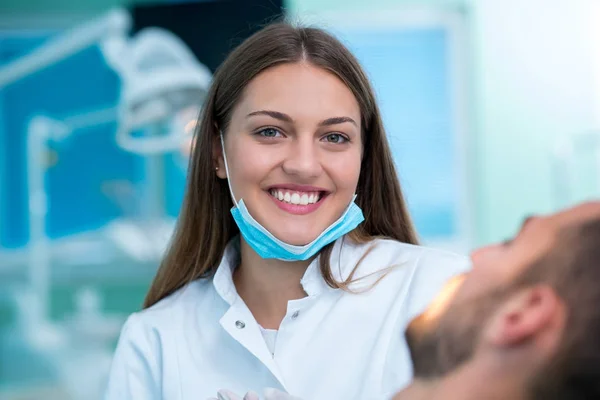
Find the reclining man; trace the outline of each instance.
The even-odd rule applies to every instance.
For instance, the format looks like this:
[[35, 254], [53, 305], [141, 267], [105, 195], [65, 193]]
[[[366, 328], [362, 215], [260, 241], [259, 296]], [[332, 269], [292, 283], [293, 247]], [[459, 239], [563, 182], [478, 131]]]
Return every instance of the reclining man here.
[[[472, 255], [473, 270], [451, 281], [426, 311], [412, 321], [405, 332], [414, 368], [414, 382], [396, 395], [393, 400], [582, 400], [600, 399], [600, 202], [589, 203], [543, 218], [529, 218], [513, 240], [481, 249]], [[268, 390], [265, 400], [299, 400], [294, 397], [276, 390]], [[221, 399], [240, 399], [227, 393], [219, 393]], [[244, 400], [258, 399], [258, 395], [249, 393]]]
[[532, 218], [526, 221], [517, 237], [500, 245], [485, 248], [472, 255], [473, 270], [461, 278], [454, 279], [428, 309], [409, 324], [406, 335], [413, 362], [415, 379], [410, 386], [395, 396], [394, 400], [446, 399], [475, 400], [486, 399], [569, 400], [600, 399], [600, 201], [583, 205], [545, 218]]

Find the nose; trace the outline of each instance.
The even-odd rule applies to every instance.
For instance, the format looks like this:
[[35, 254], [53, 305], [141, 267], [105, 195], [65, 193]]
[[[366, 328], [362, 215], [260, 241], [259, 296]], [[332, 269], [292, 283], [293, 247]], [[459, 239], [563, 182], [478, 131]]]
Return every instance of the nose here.
[[282, 166], [283, 169], [286, 174], [295, 176], [301, 179], [309, 179], [318, 177], [322, 171], [322, 166], [317, 146], [312, 137], [296, 137], [288, 147], [286, 156]]
[[474, 250], [471, 254], [471, 258], [473, 266], [474, 267], [480, 266], [486, 262], [484, 261], [498, 254], [502, 246], [503, 245], [498, 244], [490, 245]]

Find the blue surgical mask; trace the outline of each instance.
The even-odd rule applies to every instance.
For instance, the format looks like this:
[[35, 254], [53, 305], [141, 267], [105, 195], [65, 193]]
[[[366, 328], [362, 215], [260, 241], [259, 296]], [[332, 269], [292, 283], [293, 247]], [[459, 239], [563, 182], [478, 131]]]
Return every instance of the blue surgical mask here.
[[235, 197], [231, 185], [222, 132], [220, 136], [226, 172], [230, 191], [235, 205], [231, 210], [232, 215], [244, 239], [262, 259], [277, 259], [285, 261], [292, 261], [307, 260], [316, 254], [325, 246], [341, 237], [356, 228], [364, 219], [363, 212], [355, 202], [356, 196], [355, 194], [350, 204], [341, 217], [327, 228], [314, 240], [310, 243], [302, 246], [288, 244], [278, 239], [252, 217], [242, 199], [238, 202]]

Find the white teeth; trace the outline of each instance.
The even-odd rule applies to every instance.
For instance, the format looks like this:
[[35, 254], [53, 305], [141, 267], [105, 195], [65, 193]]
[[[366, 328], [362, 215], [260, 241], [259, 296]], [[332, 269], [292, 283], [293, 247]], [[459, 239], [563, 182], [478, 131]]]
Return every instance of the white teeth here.
[[297, 205], [304, 205], [313, 204], [318, 202], [320, 198], [319, 192], [306, 193], [308, 192], [288, 192], [284, 190], [272, 189], [268, 191], [273, 197], [281, 201]]
[[297, 193], [293, 193], [291, 197], [291, 203], [296, 205], [300, 204], [300, 195]]

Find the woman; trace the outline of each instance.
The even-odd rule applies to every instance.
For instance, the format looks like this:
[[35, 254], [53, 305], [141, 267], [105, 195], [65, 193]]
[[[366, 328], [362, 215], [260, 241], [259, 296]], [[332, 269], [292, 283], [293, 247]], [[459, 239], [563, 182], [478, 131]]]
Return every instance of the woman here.
[[145, 300], [144, 310], [129, 317], [123, 329], [115, 355], [107, 395], [107, 399], [207, 399], [223, 388], [238, 394], [273, 387], [307, 400], [330, 399], [380, 399], [409, 383], [412, 369], [403, 337], [404, 325], [424, 308], [448, 278], [467, 269], [468, 259], [416, 246], [417, 239], [403, 199], [373, 91], [358, 62], [340, 42], [321, 30], [274, 23], [243, 42], [225, 61], [215, 75], [197, 131], [196, 143], [190, 163], [189, 184], [174, 239]]

